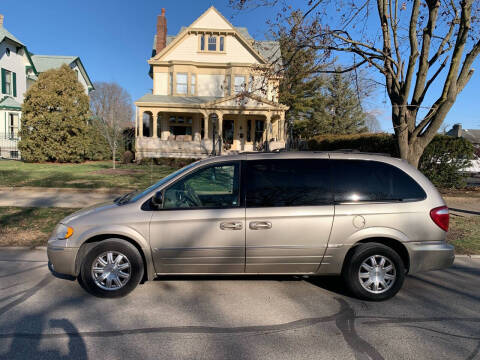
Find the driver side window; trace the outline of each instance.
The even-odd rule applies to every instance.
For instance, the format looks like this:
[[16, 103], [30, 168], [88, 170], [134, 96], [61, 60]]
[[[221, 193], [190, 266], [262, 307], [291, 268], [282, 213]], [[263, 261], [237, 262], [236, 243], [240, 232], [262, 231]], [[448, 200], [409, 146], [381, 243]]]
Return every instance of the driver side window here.
[[227, 208], [238, 207], [240, 202], [239, 191], [239, 163], [222, 163], [203, 168], [184, 178], [176, 182], [164, 191], [163, 209], [197, 208]]

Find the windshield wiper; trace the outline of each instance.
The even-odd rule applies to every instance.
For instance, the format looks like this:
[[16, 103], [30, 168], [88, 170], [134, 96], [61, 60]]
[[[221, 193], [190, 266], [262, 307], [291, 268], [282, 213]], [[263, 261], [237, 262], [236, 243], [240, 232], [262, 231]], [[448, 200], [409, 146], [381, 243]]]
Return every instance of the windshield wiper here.
[[129, 201], [133, 195], [134, 194], [137, 192], [138, 192], [138, 190], [134, 190], [121, 196], [115, 199], [114, 202], [118, 204], [123, 204]]

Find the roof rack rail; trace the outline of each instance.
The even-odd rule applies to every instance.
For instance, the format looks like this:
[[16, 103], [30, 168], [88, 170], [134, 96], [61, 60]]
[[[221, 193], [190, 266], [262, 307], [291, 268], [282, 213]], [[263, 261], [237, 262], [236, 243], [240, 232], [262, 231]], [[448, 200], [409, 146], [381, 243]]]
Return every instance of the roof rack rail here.
[[339, 149], [335, 150], [326, 151], [324, 152], [337, 153], [354, 153], [371, 155], [375, 155], [382, 156], [391, 157], [391, 155], [387, 153], [368, 152], [359, 151], [358, 149]]

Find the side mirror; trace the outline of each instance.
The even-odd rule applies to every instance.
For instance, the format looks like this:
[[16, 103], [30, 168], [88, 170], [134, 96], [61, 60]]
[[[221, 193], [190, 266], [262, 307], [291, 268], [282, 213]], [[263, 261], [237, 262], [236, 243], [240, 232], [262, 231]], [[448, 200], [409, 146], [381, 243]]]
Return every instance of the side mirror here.
[[163, 203], [163, 198], [162, 191], [159, 191], [155, 193], [151, 200], [151, 203], [155, 209], [159, 209], [162, 207]]

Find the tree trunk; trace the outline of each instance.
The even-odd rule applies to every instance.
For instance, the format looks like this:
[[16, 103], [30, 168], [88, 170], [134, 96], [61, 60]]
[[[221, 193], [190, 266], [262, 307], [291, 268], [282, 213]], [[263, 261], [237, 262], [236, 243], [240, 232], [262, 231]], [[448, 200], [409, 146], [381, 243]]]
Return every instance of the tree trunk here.
[[115, 161], [116, 151], [116, 147], [114, 144], [112, 154], [113, 169], [117, 168], [116, 167]]
[[422, 146], [421, 142], [418, 137], [412, 137], [412, 135], [407, 124], [411, 123], [411, 122], [415, 123], [415, 119], [407, 118], [410, 116], [415, 116], [412, 114], [398, 112], [397, 114], [394, 110], [392, 113], [393, 123], [396, 124], [395, 131], [400, 158], [407, 160], [410, 164], [416, 168], [418, 168], [420, 158], [426, 146]]

